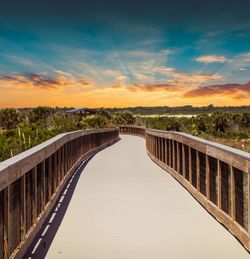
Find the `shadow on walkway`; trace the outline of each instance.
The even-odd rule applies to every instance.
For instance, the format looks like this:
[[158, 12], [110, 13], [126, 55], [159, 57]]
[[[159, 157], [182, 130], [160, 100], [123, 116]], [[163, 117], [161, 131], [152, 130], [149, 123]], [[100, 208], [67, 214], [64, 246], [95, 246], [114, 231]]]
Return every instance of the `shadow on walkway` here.
[[96, 155], [94, 154], [82, 162], [82, 163], [76, 171], [69, 180], [65, 187], [64, 187], [59, 196], [58, 200], [52, 210], [48, 218], [43, 225], [41, 229], [36, 236], [34, 240], [23, 258], [28, 259], [45, 258], [46, 255], [57, 232], [63, 219], [76, 187], [79, 179], [83, 170], [91, 159]]

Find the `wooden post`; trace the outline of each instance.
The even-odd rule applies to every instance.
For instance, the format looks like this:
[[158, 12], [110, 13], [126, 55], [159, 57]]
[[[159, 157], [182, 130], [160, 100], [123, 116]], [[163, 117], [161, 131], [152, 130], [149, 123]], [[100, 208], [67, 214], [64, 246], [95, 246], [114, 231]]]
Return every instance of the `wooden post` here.
[[236, 209], [235, 194], [235, 178], [234, 174], [233, 167], [234, 166], [230, 165], [230, 169], [231, 183], [231, 216], [234, 221], [236, 220]]
[[147, 145], [147, 149], [150, 153], [150, 137], [147, 133], [146, 136], [146, 141]]
[[175, 151], [175, 143], [174, 145], [175, 141], [173, 139], [172, 141], [172, 149], [173, 163], [172, 167], [176, 172], [175, 164], [176, 166], [175, 160], [176, 162]]
[[191, 149], [188, 145], [189, 160], [189, 181], [192, 185], [193, 184], [192, 181], [192, 162], [191, 153]]
[[160, 141], [160, 137], [158, 137], [158, 158], [160, 161], [161, 157], [160, 159], [161, 153], [161, 147], [160, 143], [161, 145]]
[[169, 138], [169, 165], [172, 169], [173, 168], [172, 161], [172, 142]]
[[147, 138], [149, 142], [149, 150], [151, 154], [152, 152], [152, 139], [151, 135], [147, 134]]
[[[71, 140], [70, 145], [70, 168], [68, 169], [71, 169], [73, 165], [73, 144]], [[91, 149], [92, 147], [92, 138], [91, 139]], [[92, 135], [90, 136], [92, 137]]]
[[196, 154], [197, 166], [196, 164], [197, 170], [197, 188], [199, 192], [200, 190], [200, 162], [199, 151], [196, 150]]
[[180, 173], [180, 152], [179, 143], [178, 141], [176, 146], [177, 148], [177, 172]]
[[153, 156], [154, 154], [154, 137], [151, 135], [150, 134], [151, 140], [151, 148], [152, 150], [151, 149]]
[[161, 158], [162, 162], [166, 162], [164, 160], [164, 152], [165, 148], [164, 143], [164, 139], [165, 138], [161, 137], [161, 148], [162, 152], [161, 155], [162, 153]]
[[4, 222], [3, 226], [4, 236], [4, 259], [8, 259], [9, 257], [9, 204], [10, 190], [9, 188], [11, 187], [7, 186], [3, 191], [4, 198], [4, 216], [3, 214]]
[[152, 153], [155, 157], [155, 140], [154, 136], [151, 136], [152, 140]]
[[49, 199], [47, 200], [50, 200], [52, 195], [52, 154], [48, 159], [48, 195]]
[[26, 226], [26, 189], [25, 176], [24, 174], [21, 178], [21, 200], [20, 198], [21, 204], [21, 239], [22, 241], [25, 240]]
[[158, 137], [158, 159], [161, 160], [161, 139], [162, 138]]
[[183, 177], [186, 178], [186, 170], [185, 155], [185, 147], [183, 143], [182, 146], [182, 152], [183, 166]]
[[156, 141], [156, 157], [158, 160], [158, 137], [155, 137]]
[[32, 170], [32, 223], [35, 224], [37, 217], [37, 167], [34, 167]]
[[158, 145], [157, 144], [157, 137], [155, 135], [154, 139], [155, 137], [155, 157], [157, 158]]
[[[71, 165], [71, 169], [73, 167], [74, 163], [74, 142], [71, 142], [71, 159], [72, 157], [71, 161], [72, 159]], [[93, 148], [93, 135], [91, 135], [92, 137], [92, 144], [91, 148]]]
[[152, 139], [151, 135], [147, 134], [147, 135], [149, 142], [149, 150], [152, 155]]
[[53, 157], [51, 158], [54, 160], [53, 163], [54, 167], [53, 168], [53, 174], [52, 176], [54, 180], [53, 183], [54, 184], [53, 188], [54, 192], [56, 192], [57, 186], [57, 152], [55, 152]]
[[156, 149], [157, 151], [156, 147], [157, 143], [156, 145], [156, 138], [157, 137], [153, 136], [154, 142], [154, 155], [156, 158]]
[[209, 160], [209, 156], [206, 154], [205, 153], [206, 159], [206, 196], [209, 201], [210, 199], [210, 171]]
[[148, 134], [145, 134], [146, 146], [148, 151], [150, 151], [150, 140]]
[[[69, 156], [68, 158], [69, 155], [68, 150], [68, 146], [66, 143], [65, 148], [65, 177], [67, 175], [68, 171], [68, 162]], [[86, 144], [85, 146], [85, 153], [86, 151]]]
[[164, 141], [165, 149], [165, 163], [167, 164], [168, 153], [168, 149], [167, 140], [165, 137]]
[[221, 160], [217, 159], [217, 170], [218, 174], [217, 179], [218, 179], [217, 186], [218, 187], [217, 190], [217, 196], [218, 204], [218, 208], [221, 209], [221, 170], [220, 161]]
[[46, 186], [45, 177], [45, 161], [44, 159], [41, 163], [41, 211], [43, 211], [45, 206], [45, 184]]
[[67, 163], [68, 161], [67, 165], [68, 171], [70, 170], [71, 166], [71, 146], [69, 142], [67, 146], [68, 146], [68, 152]]
[[[65, 150], [63, 145], [62, 147], [62, 153], [61, 166], [62, 166], [61, 169], [62, 177], [62, 181], [64, 179], [65, 169], [64, 165], [65, 161], [64, 158], [65, 152], [64, 154]], [[81, 150], [81, 155], [83, 153]]]
[[62, 155], [61, 157], [62, 152], [62, 148], [59, 148], [58, 153], [58, 186], [59, 186], [62, 180]]

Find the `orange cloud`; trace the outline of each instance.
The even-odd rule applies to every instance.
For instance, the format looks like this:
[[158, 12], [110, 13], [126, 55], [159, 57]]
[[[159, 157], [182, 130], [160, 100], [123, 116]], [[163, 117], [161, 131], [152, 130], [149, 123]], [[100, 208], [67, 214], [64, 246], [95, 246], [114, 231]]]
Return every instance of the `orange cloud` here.
[[205, 83], [209, 81], [214, 81], [219, 80], [223, 78], [223, 76], [219, 74], [215, 74], [197, 73], [187, 73], [177, 72], [174, 68], [166, 67], [161, 67], [159, 68], [155, 68], [155, 72], [158, 72], [166, 74], [166, 75], [171, 78], [166, 82], [169, 83], [177, 85], [180, 85], [184, 87], [191, 87], [198, 86]]
[[206, 86], [201, 86], [193, 90], [187, 91], [184, 95], [185, 98], [204, 97], [214, 96], [219, 95], [226, 95], [231, 96], [234, 98], [250, 98], [250, 81], [244, 84], [235, 84], [237, 83], [231, 84], [214, 85]]
[[57, 89], [64, 86], [75, 84], [85, 85], [89, 85], [90, 83], [88, 80], [82, 77], [74, 77], [73, 75], [59, 71], [55, 74], [51, 76], [49, 76], [44, 74], [34, 73], [28, 73], [9, 75], [0, 75], [0, 82], [8, 82], [20, 84], [25, 87], [29, 87], [38, 88], [46, 90]]
[[[217, 74], [201, 74], [197, 73], [197, 74], [193, 73], [189, 74], [190, 73], [185, 73], [175, 72], [175, 70], [171, 68], [158, 68], [157, 71], [161, 71], [167, 73], [167, 75], [171, 77], [171, 79], [167, 79], [165, 83], [157, 84], [141, 84], [137, 83], [127, 86], [127, 90], [128, 89], [133, 92], [139, 91], [152, 92], [158, 92], [162, 91], [171, 92], [177, 92], [184, 91], [191, 88], [198, 87], [205, 82], [218, 80], [222, 78], [222, 76]], [[118, 88], [117, 86], [113, 86], [113, 88]]]
[[133, 92], [137, 92], [139, 90], [147, 92], [163, 91], [170, 92], [176, 92], [181, 90], [181, 87], [178, 86], [174, 84], [135, 84], [128, 86], [128, 89]]
[[229, 61], [226, 57], [222, 56], [206, 55], [208, 56], [201, 56], [195, 59], [195, 61], [203, 63], [224, 63], [228, 61]]
[[189, 86], [199, 85], [204, 83], [208, 81], [213, 81], [218, 80], [223, 78], [221, 75], [217, 74], [213, 74], [195, 73], [191, 74], [187, 73], [173, 73], [172, 76], [174, 77], [173, 82], [175, 82], [177, 84]]
[[111, 88], [116, 89], [120, 89], [124, 87], [122, 84], [117, 83], [113, 85], [112, 84]]

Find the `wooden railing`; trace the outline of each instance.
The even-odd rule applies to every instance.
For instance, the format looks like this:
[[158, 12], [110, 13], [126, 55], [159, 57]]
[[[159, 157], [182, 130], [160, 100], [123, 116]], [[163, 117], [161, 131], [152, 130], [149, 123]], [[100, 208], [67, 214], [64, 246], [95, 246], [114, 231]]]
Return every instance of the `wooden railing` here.
[[124, 125], [119, 125], [119, 130], [121, 134], [126, 134], [137, 135], [143, 137], [145, 137], [145, 128], [143, 127], [136, 126], [138, 127], [136, 127]]
[[43, 224], [56, 202], [61, 191], [72, 175], [82, 162], [91, 155], [108, 146], [115, 142], [119, 139], [119, 133], [118, 129], [103, 129], [99, 130], [93, 130], [72, 132], [59, 135], [14, 157], [0, 163], [0, 258], [22, 258], [22, 257]]
[[238, 238], [248, 251], [250, 251], [250, 158], [250, 154], [230, 147], [201, 139], [184, 133], [163, 131], [139, 128], [132, 126], [120, 126], [120, 132], [138, 135], [145, 137], [147, 151], [152, 160], [168, 172], [188, 190], [203, 206], [208, 211], [233, 234]]

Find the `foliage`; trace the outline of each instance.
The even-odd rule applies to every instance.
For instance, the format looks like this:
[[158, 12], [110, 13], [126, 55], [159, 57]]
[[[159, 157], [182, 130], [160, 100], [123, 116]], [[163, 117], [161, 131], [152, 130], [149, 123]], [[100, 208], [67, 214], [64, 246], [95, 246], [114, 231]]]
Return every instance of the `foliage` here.
[[106, 110], [107, 109], [101, 108], [99, 111], [99, 115], [103, 116], [104, 117], [109, 120], [111, 120], [112, 116], [111, 113]]
[[241, 116], [240, 122], [240, 126], [243, 127], [249, 127], [250, 123], [250, 113], [243, 113]]
[[[153, 128], [161, 130], [176, 131], [180, 131], [211, 140], [215, 140], [224, 143], [224, 140], [228, 139], [228, 143], [235, 147], [248, 151], [250, 147], [250, 113], [233, 113], [217, 111], [211, 114], [201, 114], [190, 118], [184, 117], [150, 117], [145, 119], [145, 126], [149, 128]], [[244, 143], [239, 146], [238, 142], [243, 141]]]
[[134, 117], [133, 113], [131, 112], [117, 112], [113, 115], [112, 122], [116, 125], [126, 125], [133, 124], [135, 120]]
[[12, 129], [16, 127], [22, 120], [22, 114], [17, 109], [11, 108], [8, 108], [0, 110], [0, 127], [2, 127], [4, 129]]
[[54, 130], [58, 131], [58, 133], [64, 132], [68, 132], [78, 130], [80, 129], [80, 118], [77, 116], [72, 116], [64, 114], [59, 114], [55, 113], [54, 115], [47, 118], [47, 123], [48, 129]]
[[221, 112], [216, 112], [212, 114], [212, 117], [211, 115], [213, 125], [212, 125], [215, 132], [222, 132], [224, 133], [228, 129], [230, 125], [229, 126], [229, 121], [230, 115], [226, 113], [227, 114], [225, 114]]
[[181, 131], [181, 124], [180, 120], [175, 119], [177, 118], [171, 117], [158, 117], [154, 118], [150, 118], [146, 119], [146, 125], [148, 128], [152, 128], [160, 130], [175, 131]]
[[198, 115], [195, 119], [195, 122], [197, 126], [197, 129], [198, 133], [206, 132], [209, 128], [210, 116], [207, 114], [200, 114], [202, 115]]
[[44, 106], [39, 106], [35, 108], [33, 108], [31, 109], [28, 114], [28, 117], [31, 123], [36, 123], [45, 124], [47, 118], [48, 118], [55, 113], [55, 110], [53, 108]]
[[191, 105], [187, 105], [185, 106], [181, 106], [173, 107], [163, 106], [147, 107], [143, 107], [139, 106], [139, 107], [117, 108], [110, 108], [106, 110], [112, 113], [128, 111], [131, 112], [136, 115], [181, 115], [179, 114], [186, 115], [195, 115], [208, 113], [207, 114], [213, 113], [217, 111], [236, 113], [249, 113], [250, 111], [250, 106], [224, 106], [220, 107], [212, 105], [205, 106], [201, 107], [195, 107]]
[[112, 126], [111, 123], [112, 122], [105, 117], [106, 116], [102, 116], [98, 114], [97, 115], [93, 115], [82, 118], [81, 122], [80, 120], [80, 125], [82, 129], [86, 129], [103, 128], [107, 128]]
[[[66, 108], [59, 109], [47, 107], [37, 107], [32, 109], [19, 111], [15, 109], [4, 109], [0, 110], [0, 145], [0, 161], [4, 160], [19, 153], [43, 142], [60, 133], [84, 129], [105, 128], [123, 124], [124, 125], [133, 124], [135, 120], [133, 113], [129, 111], [118, 111], [113, 114], [103, 108], [99, 110], [98, 114], [90, 116], [72, 115], [65, 113]], [[217, 111], [210, 114], [205, 113], [190, 117], [170, 117], [166, 116], [146, 117], [138, 117], [137, 122], [149, 128], [153, 128], [161, 130], [174, 131], [181, 131], [208, 139], [222, 142], [250, 152], [250, 112], [236, 113]]]

